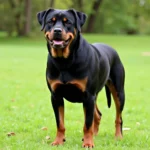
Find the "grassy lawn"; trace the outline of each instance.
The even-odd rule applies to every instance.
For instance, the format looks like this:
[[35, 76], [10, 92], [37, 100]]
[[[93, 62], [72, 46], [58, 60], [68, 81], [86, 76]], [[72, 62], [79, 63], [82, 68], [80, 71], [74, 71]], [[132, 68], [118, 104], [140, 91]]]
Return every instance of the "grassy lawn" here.
[[[83, 132], [82, 133], [84, 117], [82, 106], [81, 104], [73, 104], [65, 101], [65, 115], [66, 137], [66, 142], [63, 146], [53, 147], [49, 144], [55, 139], [56, 127], [54, 115], [50, 101], [50, 95], [45, 82], [45, 70], [47, 55], [47, 51], [44, 38], [38, 39], [12, 38], [14, 39], [0, 38], [0, 150], [76, 150], [81, 149]], [[108, 110], [106, 100], [105, 93], [103, 90], [99, 96], [98, 105], [103, 115], [98, 136], [94, 137], [95, 145], [95, 150], [111, 150], [109, 149], [118, 150], [146, 150], [150, 149], [150, 72], [150, 37], [146, 36], [129, 36], [91, 35], [85, 35], [85, 38], [90, 42], [101, 42], [109, 44], [117, 50], [125, 66], [126, 74], [126, 80], [125, 84], [126, 94], [126, 101], [125, 108], [123, 112], [123, 117], [124, 123], [123, 127], [129, 129], [124, 131], [124, 138], [120, 141], [114, 140], [114, 130], [115, 110], [114, 103], [112, 103], [112, 107]], [[7, 136], [9, 132], [14, 132], [16, 136]], [[50, 140], [46, 140], [46, 136], [50, 136]], [[48, 130], [42, 130], [43, 127]]]

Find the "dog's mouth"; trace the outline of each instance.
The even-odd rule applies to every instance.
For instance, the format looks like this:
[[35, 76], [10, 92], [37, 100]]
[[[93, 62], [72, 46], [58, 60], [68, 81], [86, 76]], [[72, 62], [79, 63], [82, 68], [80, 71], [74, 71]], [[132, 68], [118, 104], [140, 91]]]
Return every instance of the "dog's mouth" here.
[[70, 37], [66, 40], [56, 38], [58, 39], [54, 39], [49, 41], [49, 42], [53, 48], [58, 49], [62, 49], [66, 47], [69, 43], [71, 39], [71, 37]]
[[74, 38], [74, 37], [73, 33], [67, 33], [63, 35], [54, 35], [49, 32], [46, 32], [45, 35], [46, 39], [50, 46], [51, 47], [50, 50], [52, 57], [56, 58], [59, 57], [68, 58], [70, 54], [70, 45], [72, 41]]

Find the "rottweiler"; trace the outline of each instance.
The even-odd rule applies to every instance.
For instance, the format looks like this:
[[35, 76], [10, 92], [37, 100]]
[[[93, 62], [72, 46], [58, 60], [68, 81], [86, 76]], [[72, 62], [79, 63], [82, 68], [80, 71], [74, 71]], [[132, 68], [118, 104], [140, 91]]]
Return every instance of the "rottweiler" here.
[[57, 130], [56, 137], [52, 145], [62, 145], [65, 141], [64, 111], [64, 98], [69, 101], [75, 103], [83, 103], [84, 116], [85, 120], [83, 130], [84, 135], [83, 138], [83, 147], [87, 147], [91, 148], [94, 147], [93, 135], [97, 135], [102, 114], [98, 108], [97, 103], [97, 96], [104, 86], [105, 88], [108, 106], [109, 108], [111, 105], [111, 93], [114, 100], [116, 110], [115, 127], [115, 137], [122, 138], [122, 127], [123, 123], [122, 116], [122, 112], [124, 107], [125, 97], [124, 87], [125, 75], [125, 71], [122, 63], [117, 53], [114, 49], [107, 45], [98, 43], [90, 44], [82, 37], [81, 32], [81, 28], [85, 22], [87, 17], [86, 14], [77, 11], [73, 9], [66, 10], [50, 9], [42, 11], [37, 14], [37, 19], [41, 26], [41, 30], [44, 30], [45, 37], [47, 42], [48, 55], [46, 73], [46, 79], [48, 87], [51, 93], [51, 101], [55, 116], [57, 126]]

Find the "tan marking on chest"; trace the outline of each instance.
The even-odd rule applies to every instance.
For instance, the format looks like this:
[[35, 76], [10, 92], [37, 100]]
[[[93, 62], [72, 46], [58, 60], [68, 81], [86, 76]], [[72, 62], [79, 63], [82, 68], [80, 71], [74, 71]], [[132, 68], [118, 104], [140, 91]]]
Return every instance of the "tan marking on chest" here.
[[63, 85], [71, 84], [75, 86], [83, 92], [86, 90], [86, 87], [88, 79], [87, 77], [83, 79], [75, 79], [71, 81], [70, 81], [65, 84], [58, 79], [50, 80], [52, 79], [46, 78], [48, 79], [48, 83], [49, 83], [52, 90], [53, 91], [55, 91], [56, 90], [58, 86]]
[[52, 90], [53, 91], [54, 91], [58, 88], [57, 87], [63, 84], [60, 80], [56, 79], [52, 80], [48, 78], [47, 77], [48, 83], [49, 83]]
[[83, 79], [75, 79], [71, 81], [67, 82], [67, 84], [72, 84], [76, 86], [78, 88], [79, 88], [83, 93], [86, 89], [88, 78], [87, 77]]

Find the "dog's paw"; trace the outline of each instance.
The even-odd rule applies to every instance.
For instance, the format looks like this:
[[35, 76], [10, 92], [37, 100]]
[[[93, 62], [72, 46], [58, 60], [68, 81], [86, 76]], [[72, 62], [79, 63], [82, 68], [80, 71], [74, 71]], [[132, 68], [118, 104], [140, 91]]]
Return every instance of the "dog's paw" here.
[[56, 138], [56, 140], [50, 144], [53, 146], [63, 145], [66, 140], [64, 139], [66, 138], [60, 139], [61, 138]]
[[87, 143], [84, 139], [83, 142], [82, 147], [85, 148], [94, 148], [94, 143], [91, 139], [91, 141], [87, 141]]

